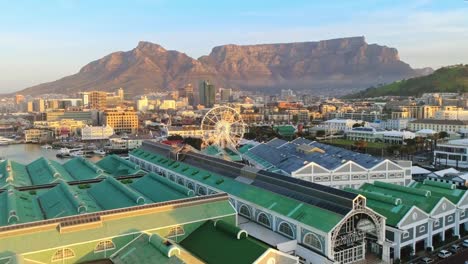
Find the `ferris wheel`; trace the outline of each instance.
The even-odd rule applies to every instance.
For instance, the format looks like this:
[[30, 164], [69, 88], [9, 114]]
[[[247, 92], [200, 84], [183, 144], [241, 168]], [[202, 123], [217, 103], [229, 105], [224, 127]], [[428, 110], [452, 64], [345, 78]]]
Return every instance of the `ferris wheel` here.
[[208, 111], [203, 118], [201, 124], [201, 129], [203, 132], [203, 142], [205, 146], [214, 145], [223, 149], [228, 148], [232, 150], [236, 150], [236, 148], [245, 133], [245, 125], [239, 113], [233, 108], [226, 106], [219, 106]]

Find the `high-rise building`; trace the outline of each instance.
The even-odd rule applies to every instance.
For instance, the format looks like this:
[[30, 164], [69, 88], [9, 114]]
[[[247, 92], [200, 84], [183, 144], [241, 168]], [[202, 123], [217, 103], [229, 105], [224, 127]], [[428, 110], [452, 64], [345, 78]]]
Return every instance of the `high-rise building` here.
[[45, 110], [45, 101], [42, 99], [35, 99], [33, 102], [33, 111], [36, 112], [44, 112]]
[[15, 102], [17, 105], [21, 103], [25, 100], [24, 96], [20, 94], [16, 94], [15, 98]]
[[89, 92], [82, 92], [80, 93], [82, 101], [84, 107], [88, 107], [89, 105]]
[[55, 99], [51, 99], [53, 100], [48, 100], [47, 103], [47, 109], [58, 109], [60, 104], [59, 105], [59, 100]]
[[121, 101], [125, 100], [124, 99], [124, 92], [123, 88], [119, 88], [117, 94]]
[[146, 112], [148, 109], [148, 100], [146, 96], [140, 96], [142, 97], [138, 100], [137, 101], [137, 111], [144, 112]]
[[184, 87], [179, 89], [179, 97], [183, 97], [187, 98], [187, 104], [193, 106], [194, 104], [194, 92], [192, 84], [188, 84]]
[[230, 102], [231, 100], [232, 93], [232, 89], [228, 88], [221, 88], [220, 93], [221, 101], [226, 102]]
[[29, 101], [28, 103], [27, 101], [27, 112], [33, 112], [34, 110], [33, 105], [33, 101]]
[[209, 80], [205, 80], [200, 82], [199, 89], [199, 96], [200, 104], [205, 106], [206, 107], [212, 107], [215, 103], [215, 97], [216, 95], [215, 86], [208, 81]]
[[109, 109], [104, 112], [104, 125], [107, 125], [113, 128], [116, 133], [128, 133], [135, 134], [138, 129], [138, 116], [136, 112], [132, 110], [113, 109]]
[[192, 84], [187, 84], [184, 89], [185, 91], [185, 98], [186, 96], [188, 100], [188, 104], [193, 106], [195, 102], [194, 97], [194, 92]]
[[88, 93], [89, 107], [89, 108], [94, 109], [105, 109], [107, 105], [107, 94], [106, 92], [98, 91], [92, 91]]

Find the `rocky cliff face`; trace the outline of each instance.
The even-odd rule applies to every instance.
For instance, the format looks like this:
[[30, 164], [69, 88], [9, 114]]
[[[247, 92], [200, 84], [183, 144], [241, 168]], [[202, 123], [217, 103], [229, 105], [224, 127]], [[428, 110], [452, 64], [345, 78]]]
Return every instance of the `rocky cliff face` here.
[[167, 50], [156, 44], [141, 41], [136, 48], [130, 51], [113, 53], [83, 67], [77, 74], [52, 82], [25, 89], [22, 93], [29, 94], [60, 93], [72, 93], [89, 90], [113, 90], [121, 86], [135, 95], [150, 91], [158, 91], [182, 87], [188, 83], [197, 84], [200, 79], [208, 78], [218, 86], [248, 89], [273, 89], [288, 88], [301, 90], [306, 89], [312, 91], [325, 88], [347, 89], [364, 88], [377, 84], [389, 82], [422, 74], [400, 60], [396, 49], [374, 44], [366, 44], [364, 37], [354, 37], [315, 42], [251, 45], [226, 45], [213, 48], [211, 53], [196, 60], [178, 51]]

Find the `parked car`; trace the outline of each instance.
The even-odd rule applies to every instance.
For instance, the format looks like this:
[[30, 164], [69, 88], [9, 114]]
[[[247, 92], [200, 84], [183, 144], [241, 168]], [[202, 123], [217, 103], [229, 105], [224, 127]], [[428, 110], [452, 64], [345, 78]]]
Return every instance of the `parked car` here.
[[428, 257], [425, 257], [421, 259], [420, 262], [422, 264], [427, 264], [435, 262], [433, 261], [434, 260]]
[[450, 257], [452, 254], [452, 252], [446, 250], [442, 250], [438, 253], [438, 257], [445, 259], [446, 258]]
[[456, 244], [455, 244], [451, 246], [449, 250], [453, 253], [456, 254], [459, 250], [460, 252], [461, 248], [460, 245]]
[[464, 239], [466, 240], [463, 240], [462, 246], [464, 247], [468, 247], [468, 239]]

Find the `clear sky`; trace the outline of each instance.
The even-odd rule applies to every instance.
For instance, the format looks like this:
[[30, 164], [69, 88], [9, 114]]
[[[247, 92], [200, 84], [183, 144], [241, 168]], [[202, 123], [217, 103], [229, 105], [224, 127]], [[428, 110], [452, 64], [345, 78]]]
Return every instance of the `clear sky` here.
[[232, 43], [245, 44], [309, 41], [352, 36], [365, 36], [368, 42], [394, 47], [399, 50], [401, 59], [415, 67], [437, 67], [468, 62], [468, 0], [338, 0], [334, 1], [296, 0], [113, 0], [0, 0], [0, 92], [10, 92], [40, 83], [54, 80], [75, 73], [88, 62], [98, 59], [114, 51], [129, 50], [135, 47], [140, 39], [160, 44], [167, 49], [175, 49], [196, 58], [209, 53], [213, 46]]

